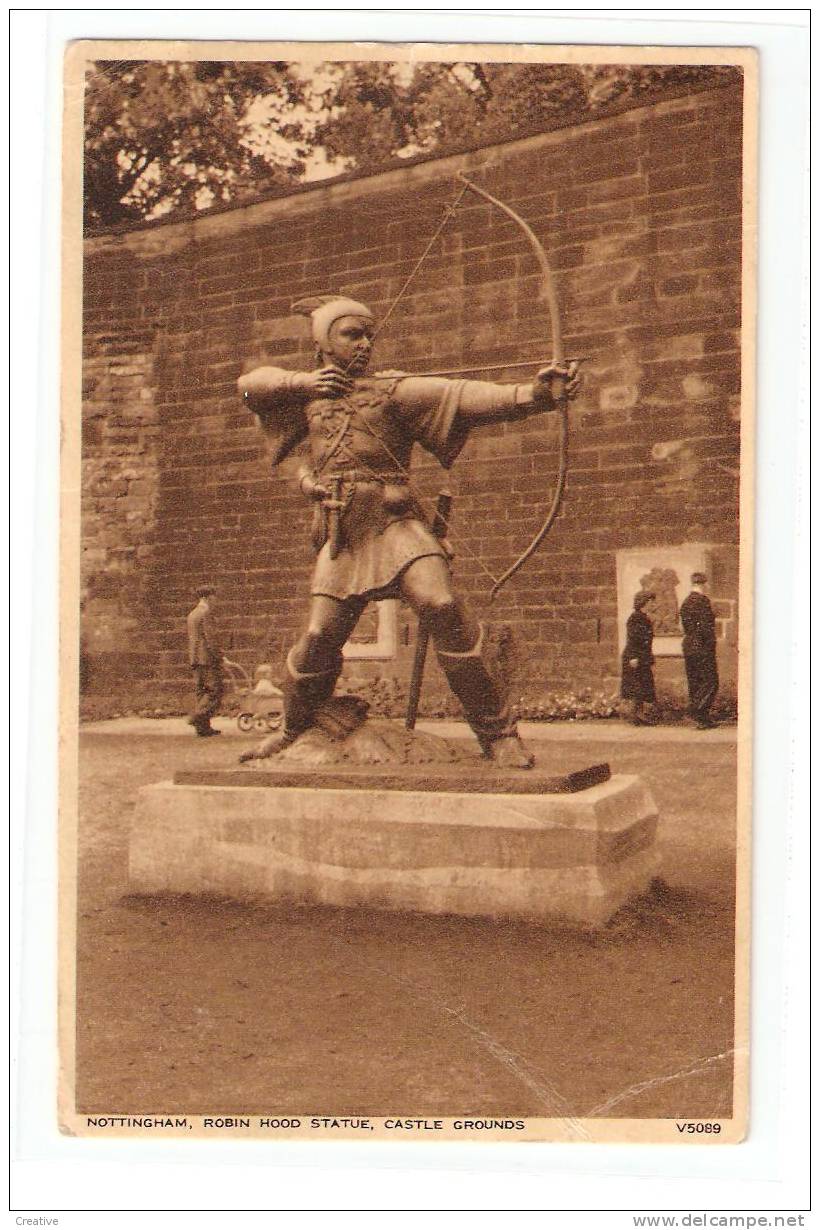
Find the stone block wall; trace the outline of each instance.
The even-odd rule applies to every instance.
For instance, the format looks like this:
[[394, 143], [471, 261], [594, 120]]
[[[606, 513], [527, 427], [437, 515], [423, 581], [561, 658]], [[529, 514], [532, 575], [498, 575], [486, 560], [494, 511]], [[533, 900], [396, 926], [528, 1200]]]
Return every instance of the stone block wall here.
[[[359, 179], [321, 184], [272, 200], [87, 241], [85, 271], [83, 630], [86, 687], [149, 696], [180, 694], [186, 690], [184, 618], [198, 583], [211, 578], [219, 584], [221, 621], [234, 656], [249, 667], [266, 658], [280, 664], [302, 621], [311, 565], [307, 509], [293, 482], [292, 462], [271, 473], [259, 431], [236, 397], [236, 377], [258, 363], [311, 367], [308, 322], [289, 311], [298, 296], [338, 291], [366, 300], [379, 315], [388, 308], [458, 190], [455, 173], [462, 169], [518, 211], [542, 238], [556, 273], [569, 355], [584, 358], [585, 389], [572, 411], [570, 474], [564, 511], [541, 550], [489, 608], [487, 571], [500, 574], [532, 537], [545, 516], [556, 469], [556, 424], [547, 416], [475, 432], [449, 475], [417, 450], [417, 484], [432, 497], [444, 483], [454, 491], [457, 582], [485, 617], [512, 630], [521, 677], [528, 688], [611, 686], [618, 672], [615, 554], [626, 547], [704, 543], [713, 562], [723, 671], [729, 689], [735, 674], [740, 376], [741, 90], [731, 86], [658, 103], [558, 131]], [[467, 196], [378, 339], [376, 367], [416, 370], [546, 360], [550, 353], [548, 318], [535, 259], [518, 228], [490, 206]], [[356, 664], [353, 672], [407, 675], [415, 631], [401, 614], [396, 663]], [[493, 380], [527, 379], [526, 368], [487, 372]], [[679, 660], [664, 668], [676, 687], [684, 677]]]

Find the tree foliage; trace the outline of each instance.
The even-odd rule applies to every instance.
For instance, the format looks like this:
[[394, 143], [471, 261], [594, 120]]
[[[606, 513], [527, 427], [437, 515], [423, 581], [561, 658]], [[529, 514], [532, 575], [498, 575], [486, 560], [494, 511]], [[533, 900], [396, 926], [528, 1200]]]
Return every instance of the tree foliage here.
[[[86, 80], [84, 194], [86, 223], [92, 227], [139, 221], [150, 215], [190, 210], [252, 191], [285, 186], [300, 175], [305, 151], [299, 143], [301, 128], [286, 119], [301, 103], [303, 87], [285, 63], [119, 62], [96, 63], [90, 70]], [[262, 97], [283, 114], [282, 137], [292, 139], [292, 147], [279, 163], [256, 149], [250, 108]]]
[[446, 64], [419, 65], [410, 77], [397, 65], [368, 62], [338, 66], [334, 79], [324, 92], [325, 120], [318, 125], [314, 136], [332, 158], [338, 158], [359, 170], [371, 170], [398, 156], [506, 139], [539, 123], [549, 123], [586, 108], [587, 92], [583, 74], [575, 67], [562, 65]]
[[578, 122], [620, 102], [664, 90], [697, 88], [739, 77], [739, 69], [696, 66], [521, 64], [350, 62], [308, 66], [291, 63], [185, 62], [98, 62], [88, 74], [86, 90], [85, 196], [87, 225], [99, 227], [173, 213], [177, 215], [257, 192], [284, 188], [303, 179], [347, 171], [370, 172], [398, 158], [506, 140], [565, 122]]
[[436, 152], [502, 141], [558, 124], [583, 120], [618, 102], [661, 91], [703, 87], [739, 76], [736, 70], [700, 66], [602, 65], [472, 63], [419, 65], [409, 76], [401, 65], [367, 62], [333, 66], [333, 77], [323, 94], [324, 120], [318, 124], [312, 138], [323, 146], [329, 157], [343, 160], [348, 169], [370, 171], [398, 156]]

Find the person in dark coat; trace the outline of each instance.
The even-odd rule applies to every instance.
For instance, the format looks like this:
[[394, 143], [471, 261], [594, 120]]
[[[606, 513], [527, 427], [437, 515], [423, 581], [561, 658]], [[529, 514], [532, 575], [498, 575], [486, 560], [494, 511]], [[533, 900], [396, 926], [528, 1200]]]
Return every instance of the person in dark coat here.
[[716, 724], [710, 716], [710, 710], [717, 694], [719, 681], [716, 658], [715, 616], [711, 603], [704, 591], [708, 577], [700, 571], [691, 576], [692, 591], [680, 606], [680, 618], [684, 633], [682, 644], [689, 696], [689, 710], [691, 718], [699, 729], [712, 729]]
[[653, 672], [654, 658], [652, 652], [654, 632], [652, 621], [643, 608], [656, 597], [653, 592], [641, 591], [634, 595], [633, 603], [634, 609], [626, 621], [627, 640], [622, 655], [622, 674], [621, 697], [632, 702], [632, 722], [636, 725], [648, 725], [652, 721], [645, 716], [644, 706], [651, 706], [653, 711], [656, 704], [656, 696]]

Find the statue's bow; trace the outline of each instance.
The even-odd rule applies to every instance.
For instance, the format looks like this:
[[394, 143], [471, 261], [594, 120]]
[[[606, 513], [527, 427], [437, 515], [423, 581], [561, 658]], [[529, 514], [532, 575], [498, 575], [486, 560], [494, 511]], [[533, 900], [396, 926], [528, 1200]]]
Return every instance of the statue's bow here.
[[[459, 173], [458, 178], [466, 188], [499, 209], [518, 225], [527, 238], [535, 254], [541, 272], [544, 297], [549, 307], [553, 363], [564, 364], [564, 350], [558, 301], [552, 269], [543, 246], [530, 226], [515, 210]], [[547, 515], [542, 525], [524, 551], [493, 585], [491, 599], [495, 597], [501, 589], [519, 570], [538, 548], [550, 530], [561, 508], [566, 484], [568, 448], [568, 414], [566, 397], [563, 392], [558, 401], [559, 431], [559, 452], [556, 485]]]
[[[459, 172], [457, 176], [462, 186], [459, 196], [445, 212], [436, 230], [383, 317], [376, 333], [380, 333], [448, 222], [453, 217], [462, 198], [468, 190], [495, 206], [516, 223], [526, 236], [535, 254], [542, 276], [544, 297], [549, 308], [551, 329], [552, 357], [554, 363], [563, 364], [565, 360], [558, 302], [553, 273], [543, 246], [531, 228], [517, 212]], [[492, 575], [480, 559], [479, 564], [492, 580], [491, 601], [535, 552], [550, 530], [561, 508], [566, 484], [568, 447], [568, 412], [565, 386], [562, 381], [557, 401], [557, 408], [559, 423], [559, 452], [555, 491], [544, 522], [530, 543], [499, 579]], [[453, 370], [460, 373], [480, 369], [459, 368]], [[447, 375], [446, 370], [442, 372], [428, 374]]]

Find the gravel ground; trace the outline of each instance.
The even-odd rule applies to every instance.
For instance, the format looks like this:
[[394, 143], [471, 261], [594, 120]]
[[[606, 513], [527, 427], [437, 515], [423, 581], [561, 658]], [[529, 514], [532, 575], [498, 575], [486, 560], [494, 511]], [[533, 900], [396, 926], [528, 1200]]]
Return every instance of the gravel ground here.
[[77, 1110], [83, 1113], [434, 1115], [714, 1118], [730, 1114], [733, 1036], [735, 747], [730, 740], [611, 739], [549, 731], [549, 758], [612, 762], [613, 772], [641, 772], [660, 806], [663, 881], [596, 935], [492, 921], [307, 907], [252, 908], [199, 898], [129, 896], [127, 882], [128, 830], [138, 786], [170, 777], [175, 769], [232, 764], [239, 744], [231, 738], [205, 741], [148, 734], [82, 733], [80, 756], [81, 798], [78, 888]]

